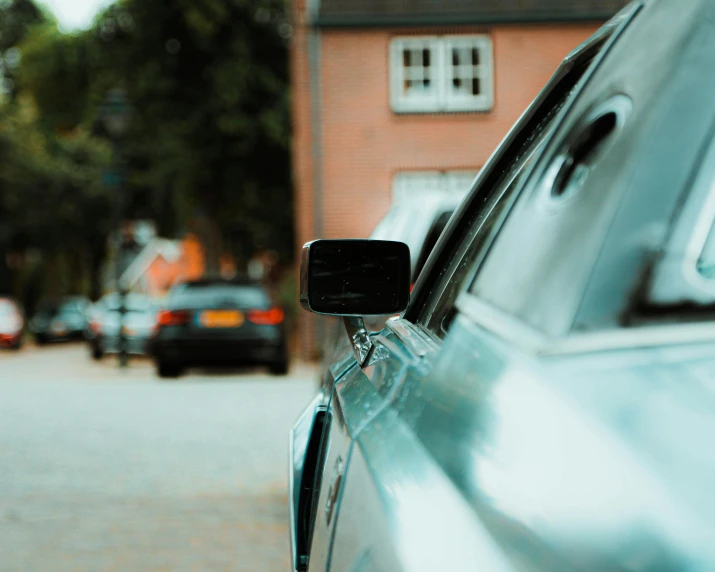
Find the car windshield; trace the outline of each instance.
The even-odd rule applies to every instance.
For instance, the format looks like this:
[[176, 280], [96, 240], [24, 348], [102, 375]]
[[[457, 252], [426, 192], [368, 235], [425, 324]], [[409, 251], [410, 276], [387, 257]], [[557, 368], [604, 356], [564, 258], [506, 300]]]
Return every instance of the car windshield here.
[[[140, 312], [146, 312], [155, 308], [155, 303], [148, 297], [138, 294], [128, 294], [125, 298], [124, 304], [127, 311]], [[103, 304], [106, 309], [110, 311], [117, 311], [119, 308], [119, 297], [115, 294], [111, 294], [103, 299]]]
[[270, 306], [270, 300], [266, 293], [261, 287], [249, 285], [210, 284], [206, 285], [186, 285], [179, 287], [171, 293], [168, 304], [172, 307], [201, 308], [207, 308], [216, 306], [227, 305], [245, 308], [253, 308], [262, 309]]
[[52, 316], [57, 314], [63, 306], [61, 301], [55, 300], [46, 300], [41, 302], [38, 306], [37, 312], [40, 314], [44, 314]]

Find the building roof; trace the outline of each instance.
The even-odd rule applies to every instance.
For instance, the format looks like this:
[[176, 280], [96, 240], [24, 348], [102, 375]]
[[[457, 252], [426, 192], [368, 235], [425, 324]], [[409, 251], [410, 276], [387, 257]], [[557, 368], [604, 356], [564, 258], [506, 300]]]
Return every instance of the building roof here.
[[308, 9], [315, 25], [323, 27], [369, 27], [425, 25], [488, 24], [506, 23], [605, 21], [614, 15], [624, 6], [628, 4], [629, 0], [313, 0], [312, 4], [309, 0]]

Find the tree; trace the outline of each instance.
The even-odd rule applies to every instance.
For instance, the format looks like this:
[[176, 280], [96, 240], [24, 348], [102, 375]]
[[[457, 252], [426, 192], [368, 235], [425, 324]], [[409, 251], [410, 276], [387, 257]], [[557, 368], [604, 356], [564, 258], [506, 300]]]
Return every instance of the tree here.
[[22, 55], [19, 46], [34, 27], [46, 22], [46, 15], [36, 6], [32, 0], [0, 0], [0, 97], [13, 101], [17, 94], [17, 87], [16, 76], [20, 66]]
[[1, 3], [0, 36], [5, 56], [2, 61], [12, 63], [11, 69], [4, 68], [5, 80], [10, 80], [11, 87], [0, 107], [0, 255], [0, 288], [22, 298], [28, 277], [35, 274], [45, 285], [37, 289], [59, 294], [85, 290], [89, 282], [96, 284], [108, 228], [109, 198], [101, 183], [102, 168], [108, 161], [107, 147], [90, 138], [81, 123], [86, 108], [83, 66], [77, 56], [81, 38], [60, 35], [54, 23], [28, 0]]
[[[104, 255], [115, 197], [102, 183], [102, 174], [109, 162], [109, 152], [97, 120], [105, 92], [116, 86], [127, 88], [134, 111], [132, 127], [124, 143], [127, 216], [156, 219], [163, 234], [175, 234], [184, 229], [200, 230], [208, 251], [210, 267], [216, 268], [220, 254], [227, 250], [246, 261], [257, 248], [275, 249], [285, 261], [292, 258], [292, 214], [289, 156], [289, 108], [287, 39], [291, 31], [283, 0], [121, 0], [103, 11], [90, 31], [61, 35], [55, 23], [29, 0], [0, 0], [0, 52], [11, 65], [0, 70], [11, 89], [0, 111], [0, 252], [11, 252], [12, 266], [30, 251], [38, 251], [47, 269], [45, 283], [62, 291], [97, 290], [99, 266]], [[28, 273], [27, 268], [12, 268], [16, 284]], [[4, 263], [7, 257], [0, 257], [0, 289]]]
[[[122, 69], [127, 87], [136, 112], [135, 125], [127, 148], [133, 172], [130, 182], [135, 210], [148, 207], [158, 213], [161, 221], [170, 225], [202, 217], [208, 222], [204, 236], [214, 268], [224, 247], [246, 257], [258, 246], [276, 249], [287, 259], [292, 255], [292, 209], [290, 187], [288, 69], [285, 4], [277, 1], [249, 2], [238, 0], [158, 0], [154, 2], [126, 0], [110, 7], [98, 20], [94, 33], [105, 46], [106, 61]], [[161, 212], [161, 205], [173, 204], [174, 212]]]

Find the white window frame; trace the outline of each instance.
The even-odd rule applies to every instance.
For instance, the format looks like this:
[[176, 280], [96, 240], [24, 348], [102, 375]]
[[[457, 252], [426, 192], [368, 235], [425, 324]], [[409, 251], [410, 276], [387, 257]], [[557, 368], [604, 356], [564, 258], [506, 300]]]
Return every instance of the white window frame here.
[[[444, 43], [445, 78], [444, 82], [446, 109], [450, 111], [487, 111], [493, 108], [493, 60], [491, 39], [487, 36], [454, 36], [446, 37]], [[475, 96], [456, 93], [452, 90], [452, 84], [454, 68], [452, 60], [452, 50], [461, 48], [470, 50], [476, 48], [479, 52], [480, 62], [479, 66], [465, 66], [473, 68], [472, 72], [480, 81], [481, 93]]]
[[478, 169], [471, 170], [463, 169], [458, 170], [452, 170], [444, 172], [445, 184], [445, 189], [447, 193], [454, 194], [460, 194], [465, 195], [471, 188], [479, 172]]
[[[391, 100], [393, 109], [405, 112], [418, 112], [429, 111], [436, 112], [440, 110], [440, 103], [444, 96], [442, 92], [444, 87], [442, 44], [436, 36], [424, 37], [416, 37], [398, 38], [394, 39], [391, 44], [390, 68]], [[431, 53], [431, 67], [433, 74], [432, 81], [434, 90], [430, 93], [421, 94], [408, 94], [404, 93], [405, 69], [403, 62], [403, 53], [405, 49], [418, 50], [429, 49]]]
[[457, 169], [442, 171], [437, 170], [421, 171], [399, 171], [393, 175], [392, 186], [392, 203], [396, 204], [408, 200], [415, 200], [422, 196], [465, 196], [469, 190], [478, 173], [479, 169]]
[[[390, 91], [390, 102], [392, 110], [397, 113], [423, 113], [475, 111], [486, 112], [492, 109], [494, 101], [494, 69], [492, 41], [489, 35], [460, 35], [458, 36], [407, 36], [393, 38], [390, 45], [389, 67]], [[480, 65], [474, 71], [479, 74], [482, 89], [482, 93], [476, 96], [455, 93], [451, 88], [453, 75], [452, 49], [461, 47], [471, 49], [476, 47], [480, 52]], [[403, 52], [407, 49], [421, 50], [426, 48], [431, 51], [432, 80], [434, 84], [434, 91], [422, 95], [416, 93], [408, 94], [404, 91], [405, 73], [406, 69], [403, 63]]]

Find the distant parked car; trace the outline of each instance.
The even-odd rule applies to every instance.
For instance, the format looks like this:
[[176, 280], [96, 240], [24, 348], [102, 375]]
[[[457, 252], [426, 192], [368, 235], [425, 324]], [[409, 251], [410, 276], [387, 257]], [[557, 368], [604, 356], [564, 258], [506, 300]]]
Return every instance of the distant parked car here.
[[411, 284], [415, 283], [429, 256], [452, 215], [462, 200], [464, 196], [447, 194], [435, 196], [424, 196], [415, 201], [399, 203], [392, 208], [376, 227], [369, 238], [375, 240], [385, 240], [403, 242], [409, 246], [411, 257]]
[[14, 300], [7, 298], [0, 298], [0, 348], [19, 349], [22, 345], [22, 339], [24, 331], [24, 318], [21, 310], [19, 306]]
[[201, 280], [178, 285], [169, 292], [166, 302], [166, 308], [158, 314], [158, 330], [153, 341], [153, 352], [159, 377], [178, 377], [186, 367], [195, 366], [254, 364], [267, 365], [274, 374], [282, 375], [288, 372], [288, 356], [284, 326], [284, 310], [272, 303], [270, 295], [264, 287], [258, 284], [245, 281]]
[[[410, 264], [411, 288], [415, 283], [444, 229], [463, 198], [461, 195], [443, 194], [430, 196], [421, 196], [419, 200], [399, 203], [392, 207], [370, 235], [370, 239], [402, 242], [408, 245], [410, 252]], [[349, 347], [341, 321], [333, 318], [323, 318], [325, 324], [322, 348], [323, 370]], [[368, 331], [378, 331], [383, 329], [389, 316], [365, 316], [365, 324]]]
[[87, 325], [87, 311], [90, 306], [90, 301], [84, 297], [75, 296], [56, 299], [48, 299], [40, 302], [37, 310], [29, 323], [29, 328], [38, 344], [76, 339], [82, 339]]
[[157, 302], [152, 298], [143, 294], [131, 293], [125, 296], [125, 314], [120, 314], [120, 301], [116, 292], [105, 296], [88, 311], [89, 323], [85, 334], [90, 346], [92, 358], [99, 360], [106, 354], [115, 354], [120, 352], [120, 324], [122, 324], [123, 334], [127, 353], [131, 355], [145, 355], [149, 353], [150, 340], [156, 329], [158, 306]]

